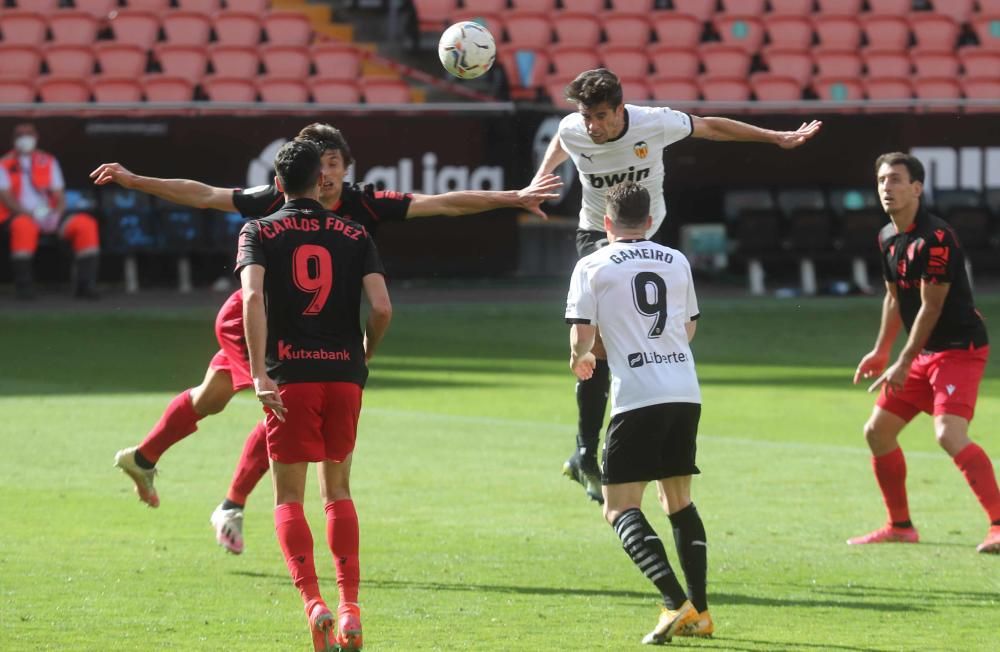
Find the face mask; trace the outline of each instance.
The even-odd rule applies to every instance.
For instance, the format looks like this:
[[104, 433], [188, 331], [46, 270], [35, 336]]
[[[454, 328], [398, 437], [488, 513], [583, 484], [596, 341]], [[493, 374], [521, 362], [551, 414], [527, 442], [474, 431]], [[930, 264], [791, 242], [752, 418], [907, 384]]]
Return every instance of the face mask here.
[[35, 149], [37, 140], [35, 136], [29, 135], [21, 135], [16, 138], [14, 142], [15, 148], [22, 153], [30, 153]]

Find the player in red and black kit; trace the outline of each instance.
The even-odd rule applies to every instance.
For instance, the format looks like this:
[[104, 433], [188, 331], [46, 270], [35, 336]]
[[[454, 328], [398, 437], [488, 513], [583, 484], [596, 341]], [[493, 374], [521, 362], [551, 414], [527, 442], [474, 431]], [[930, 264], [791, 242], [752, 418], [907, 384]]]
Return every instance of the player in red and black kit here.
[[[254, 388], [266, 411], [266, 448], [273, 467], [275, 495], [274, 526], [291, 576], [303, 599], [316, 651], [360, 651], [362, 636], [358, 595], [360, 581], [358, 520], [348, 484], [368, 361], [372, 358], [389, 325], [392, 311], [382, 265], [372, 239], [364, 227], [323, 208], [319, 201], [320, 149], [310, 141], [296, 140], [285, 144], [275, 156], [276, 179], [287, 201], [274, 215], [247, 223], [241, 230], [236, 270], [241, 279], [245, 336]], [[327, 519], [328, 543], [334, 560], [340, 597], [336, 633], [332, 615], [320, 593], [313, 557], [313, 539], [303, 508], [308, 463], [318, 463], [321, 492]], [[362, 290], [371, 307], [363, 334], [359, 328]]]
[[[543, 201], [556, 198], [561, 182], [557, 175], [548, 175], [517, 191], [457, 191], [434, 196], [376, 190], [371, 186], [344, 185], [344, 178], [353, 160], [349, 146], [340, 131], [326, 124], [314, 123], [303, 128], [297, 137], [317, 143], [323, 149], [320, 194], [320, 203], [361, 224], [374, 236], [381, 223], [435, 215], [466, 215], [502, 207], [519, 208], [544, 216], [539, 207]], [[194, 432], [200, 419], [222, 411], [236, 392], [251, 386], [242, 326], [242, 298], [239, 290], [228, 298], [216, 317], [216, 334], [221, 348], [211, 362], [202, 383], [177, 395], [141, 444], [117, 452], [115, 463], [134, 480], [139, 498], [154, 508], [160, 503], [153, 483], [156, 462], [171, 446]], [[220, 188], [185, 179], [161, 179], [136, 175], [117, 163], [104, 163], [90, 174], [96, 185], [115, 183], [180, 204], [227, 211], [237, 210], [247, 218], [266, 216], [282, 205], [283, 197], [273, 184], [244, 190]], [[245, 548], [242, 532], [243, 508], [248, 496], [268, 469], [263, 424], [258, 424], [248, 437], [225, 499], [214, 511], [211, 518], [218, 543], [237, 555]]]
[[[925, 171], [920, 161], [911, 155], [896, 152], [882, 155], [875, 161], [879, 198], [891, 221], [879, 234], [881, 260], [887, 291], [883, 305], [881, 325], [874, 349], [860, 361], [853, 380], [877, 377], [868, 390], [881, 389], [873, 413], [863, 429], [873, 456], [873, 467], [888, 513], [888, 524], [874, 532], [848, 540], [849, 544], [896, 542], [916, 543], [920, 538], [910, 518], [906, 489], [906, 462], [897, 438], [906, 424], [922, 411], [932, 415], [937, 442], [954, 460], [991, 521], [986, 538], [977, 548], [978, 552], [1000, 554], [1000, 491], [989, 456], [967, 435], [989, 351], [987, 333], [982, 319], [975, 307], [961, 244], [948, 223], [928, 213], [920, 203]], [[909, 336], [897, 360], [887, 368], [891, 348], [902, 325]]]

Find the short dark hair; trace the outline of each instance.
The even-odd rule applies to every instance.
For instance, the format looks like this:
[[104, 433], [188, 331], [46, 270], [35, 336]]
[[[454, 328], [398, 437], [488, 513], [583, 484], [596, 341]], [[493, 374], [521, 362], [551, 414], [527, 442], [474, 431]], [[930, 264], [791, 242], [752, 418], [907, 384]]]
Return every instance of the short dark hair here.
[[335, 150], [340, 151], [345, 167], [349, 167], [354, 161], [348, 143], [340, 130], [324, 123], [312, 123], [303, 128], [298, 134], [297, 138], [311, 141], [319, 147], [322, 154], [329, 150]]
[[589, 108], [604, 103], [614, 109], [623, 103], [623, 90], [619, 79], [612, 71], [602, 68], [582, 72], [571, 82], [566, 87], [564, 93], [566, 99]]
[[298, 196], [305, 195], [316, 185], [321, 173], [321, 153], [319, 147], [311, 141], [295, 139], [286, 143], [280, 149], [275, 156], [274, 165], [275, 171], [281, 182], [285, 193], [289, 195]]
[[612, 222], [617, 225], [626, 228], [643, 227], [650, 214], [650, 196], [648, 191], [641, 185], [633, 181], [626, 181], [608, 190], [606, 201], [606, 211]]
[[925, 170], [923, 165], [920, 160], [909, 154], [901, 152], [891, 152], [880, 155], [877, 159], [875, 165], [876, 177], [879, 170], [883, 164], [888, 164], [889, 166], [902, 165], [906, 167], [909, 173], [911, 182], [918, 181], [923, 183], [925, 179]]

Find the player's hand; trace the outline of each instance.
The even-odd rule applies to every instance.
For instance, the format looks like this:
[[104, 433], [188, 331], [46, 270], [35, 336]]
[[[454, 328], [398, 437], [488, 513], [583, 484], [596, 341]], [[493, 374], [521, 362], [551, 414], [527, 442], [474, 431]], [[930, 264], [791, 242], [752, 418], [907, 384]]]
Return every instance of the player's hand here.
[[888, 362], [888, 354], [876, 351], [872, 351], [862, 358], [854, 374], [853, 383], [856, 384], [862, 379], [870, 379], [880, 375], [885, 368]]
[[137, 176], [119, 163], [103, 163], [90, 173], [90, 178], [94, 180], [94, 185], [106, 185], [110, 183], [116, 183], [126, 188], [131, 188], [133, 182]]
[[559, 195], [558, 191], [563, 185], [561, 178], [554, 174], [547, 174], [536, 178], [526, 187], [518, 191], [518, 206], [547, 220], [547, 215], [540, 209], [540, 204], [546, 201], [558, 199]]
[[822, 125], [822, 121], [813, 120], [812, 122], [804, 123], [795, 131], [789, 131], [777, 132], [777, 145], [783, 149], [792, 149], [801, 145], [818, 133]]
[[909, 374], [912, 363], [898, 360], [882, 373], [872, 384], [868, 389], [869, 393], [875, 391], [880, 388], [880, 386], [884, 384], [889, 392], [897, 391], [902, 389]]
[[287, 410], [282, 402], [277, 384], [268, 375], [253, 378], [255, 392], [258, 399], [262, 404], [264, 408], [274, 414], [279, 421], [284, 422]]
[[596, 358], [591, 351], [578, 358], [572, 355], [570, 359], [570, 367], [574, 374], [581, 380], [588, 380], [592, 377], [596, 363]]

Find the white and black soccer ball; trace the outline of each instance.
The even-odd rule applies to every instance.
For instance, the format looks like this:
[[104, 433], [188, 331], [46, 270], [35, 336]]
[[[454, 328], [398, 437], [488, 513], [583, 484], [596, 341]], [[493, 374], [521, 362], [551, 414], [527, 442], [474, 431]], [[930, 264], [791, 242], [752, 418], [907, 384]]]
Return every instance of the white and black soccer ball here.
[[463, 79], [471, 79], [479, 77], [489, 71], [495, 61], [496, 49], [494, 38], [487, 28], [477, 22], [463, 21], [452, 25], [444, 31], [439, 41], [438, 48], [439, 58], [445, 70], [454, 76]]

